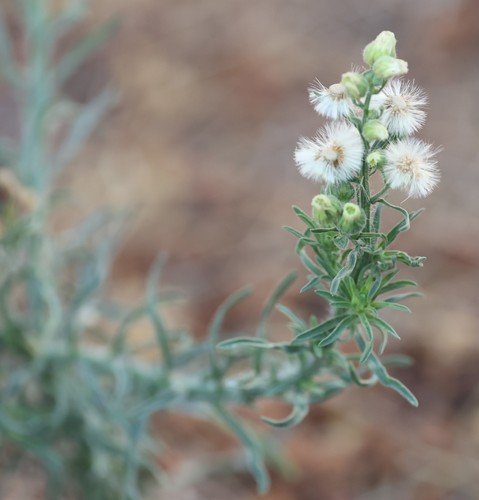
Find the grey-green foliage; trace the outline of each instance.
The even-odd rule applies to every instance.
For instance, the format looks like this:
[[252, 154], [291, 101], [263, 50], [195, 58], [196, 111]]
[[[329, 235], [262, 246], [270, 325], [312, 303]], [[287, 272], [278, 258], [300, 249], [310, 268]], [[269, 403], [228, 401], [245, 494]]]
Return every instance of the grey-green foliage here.
[[[262, 492], [268, 488], [264, 442], [254, 429], [233, 414], [230, 404], [251, 405], [263, 397], [282, 399], [292, 406], [291, 414], [283, 420], [262, 419], [278, 428], [296, 425], [307, 415], [310, 404], [324, 401], [351, 385], [368, 386], [378, 381], [402, 393], [413, 405], [417, 402], [407, 389], [385, 371], [388, 363], [404, 364], [403, 357], [379, 358], [373, 351], [373, 327], [383, 335], [382, 351], [388, 336], [397, 334], [376, 312], [383, 307], [397, 307], [397, 299], [379, 297], [410, 282], [394, 281], [396, 261], [409, 261], [406, 254], [386, 250], [380, 246], [408, 227], [413, 215], [399, 208], [405, 219], [385, 236], [376, 228], [370, 233], [349, 238], [344, 246], [335, 229], [323, 230], [313, 219], [297, 208], [296, 213], [307, 225], [305, 232], [290, 231], [299, 237], [298, 252], [313, 278], [303, 290], [313, 289], [328, 300], [338, 313], [323, 323], [313, 316], [306, 322], [285, 306], [277, 307], [289, 320], [294, 339], [278, 343], [268, 340], [267, 323], [277, 301], [294, 279], [292, 274], [281, 281], [261, 315], [256, 335], [220, 342], [224, 319], [230, 308], [248, 296], [248, 290], [239, 291], [221, 305], [211, 322], [207, 339], [198, 342], [187, 332], [169, 327], [161, 312], [174, 295], [157, 292], [164, 259], [155, 261], [146, 284], [144, 301], [134, 308], [108, 302], [102, 294], [121, 231], [121, 217], [97, 212], [78, 225], [60, 233], [51, 230], [48, 220], [55, 207], [54, 187], [57, 174], [80, 149], [113, 100], [108, 89], [79, 110], [59, 145], [49, 135], [63, 84], [111, 31], [111, 24], [99, 28], [70, 49], [58, 60], [53, 57], [57, 40], [83, 18], [82, 2], [70, 2], [63, 11], [51, 14], [47, 1], [25, 0], [15, 3], [25, 42], [25, 61], [21, 64], [15, 59], [5, 21], [0, 17], [0, 74], [13, 90], [21, 109], [21, 136], [14, 142], [5, 140], [1, 154], [14, 180], [4, 186], [0, 251], [0, 444], [3, 450], [0, 476], [8, 473], [27, 456], [39, 463], [48, 478], [48, 496], [59, 499], [66, 491], [82, 499], [141, 499], [143, 479], [151, 475], [163, 480], [155, 458], [161, 451], [161, 440], [152, 438], [149, 427], [152, 414], [166, 410], [210, 415], [234, 433], [245, 448], [248, 464]], [[158, 361], [145, 362], [128, 335], [139, 321], [148, 321], [154, 333], [149, 349], [158, 348]], [[372, 252], [381, 253], [385, 276], [373, 270], [356, 274], [356, 262]], [[335, 346], [348, 330], [356, 340], [363, 354], [343, 354]], [[314, 249], [315, 261], [302, 250], [306, 245]], [[350, 304], [359, 297], [363, 305], [351, 310]], [[331, 281], [330, 293], [319, 285]]]

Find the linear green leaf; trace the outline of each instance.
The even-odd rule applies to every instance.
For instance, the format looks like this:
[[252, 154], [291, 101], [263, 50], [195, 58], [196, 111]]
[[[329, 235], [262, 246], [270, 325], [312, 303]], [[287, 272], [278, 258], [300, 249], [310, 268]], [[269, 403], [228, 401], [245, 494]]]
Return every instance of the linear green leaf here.
[[341, 321], [340, 321], [334, 329], [328, 336], [321, 340], [319, 345], [322, 347], [326, 346], [332, 343], [338, 339], [344, 331], [354, 324], [355, 320], [353, 316], [348, 315]]
[[400, 336], [396, 332], [393, 327], [383, 320], [381, 318], [377, 317], [368, 316], [369, 322], [375, 326], [379, 329], [384, 331], [387, 333], [391, 334], [391, 335], [399, 340], [401, 340]]
[[357, 254], [354, 250], [348, 255], [346, 264], [336, 275], [332, 281], [330, 289], [331, 293], [335, 295], [337, 292], [342, 281], [345, 277], [350, 275], [354, 269], [357, 261]]
[[242, 424], [229, 412], [224, 409], [222, 405], [216, 403], [213, 407], [216, 414], [225, 425], [230, 428], [244, 446], [247, 453], [249, 467], [256, 480], [258, 489], [260, 493], [264, 493], [268, 490], [270, 482], [269, 477], [264, 462], [264, 458], [259, 444], [251, 432]]
[[298, 344], [306, 342], [310, 340], [314, 340], [335, 329], [338, 324], [345, 318], [349, 317], [349, 315], [341, 315], [321, 323], [300, 334], [293, 340], [292, 344]]
[[293, 408], [291, 412], [286, 418], [277, 420], [262, 416], [261, 419], [266, 423], [274, 427], [279, 428], [287, 428], [292, 427], [300, 423], [307, 415], [309, 411], [309, 405], [306, 397], [302, 398], [298, 398], [295, 402]]

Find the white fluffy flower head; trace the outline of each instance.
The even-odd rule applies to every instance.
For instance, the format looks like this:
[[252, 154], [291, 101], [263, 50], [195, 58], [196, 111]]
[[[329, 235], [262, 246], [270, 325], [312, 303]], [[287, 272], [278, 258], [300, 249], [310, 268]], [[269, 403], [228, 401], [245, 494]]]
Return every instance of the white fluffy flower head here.
[[349, 180], [360, 171], [364, 149], [361, 137], [354, 127], [345, 123], [340, 122], [330, 124], [313, 139], [301, 139], [295, 152], [295, 160], [300, 172], [305, 177], [317, 181], [323, 181], [330, 184]]
[[328, 118], [337, 119], [349, 115], [351, 108], [351, 102], [346, 93], [345, 87], [340, 83], [334, 84], [327, 88], [318, 81], [309, 90], [309, 95], [310, 101], [313, 105], [315, 110], [320, 114]]
[[424, 92], [412, 82], [405, 82], [401, 80], [393, 80], [388, 84], [379, 97], [379, 101], [383, 108], [383, 112], [381, 120], [388, 129], [391, 134], [402, 136], [411, 135], [420, 129], [425, 122], [426, 114], [423, 108], [427, 105], [427, 98]]
[[391, 144], [386, 148], [386, 163], [384, 167], [384, 172], [388, 182], [392, 188], [399, 188], [407, 191], [410, 197], [422, 197], [426, 196], [431, 192], [438, 182], [440, 177], [437, 167], [437, 163], [434, 157], [437, 151], [432, 150], [432, 146], [420, 140], [411, 138], [407, 138]]

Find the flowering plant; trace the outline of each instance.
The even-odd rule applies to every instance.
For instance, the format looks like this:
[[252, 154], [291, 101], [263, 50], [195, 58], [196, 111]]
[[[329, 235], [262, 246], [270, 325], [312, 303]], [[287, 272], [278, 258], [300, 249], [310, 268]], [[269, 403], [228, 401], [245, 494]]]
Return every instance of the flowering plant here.
[[[395, 279], [398, 263], [419, 267], [424, 259], [389, 248], [397, 236], [419, 214], [391, 204], [386, 198], [389, 188], [405, 188], [411, 197], [427, 195], [439, 179], [430, 145], [408, 137], [423, 124], [425, 97], [414, 85], [394, 79], [407, 71], [407, 63], [396, 58], [394, 34], [385, 31], [365, 49], [364, 59], [371, 69], [344, 74], [341, 83], [326, 88], [318, 83], [311, 91], [311, 101], [320, 113], [335, 120], [313, 139], [301, 139], [295, 159], [303, 176], [325, 183], [321, 193], [313, 198], [311, 216], [295, 207], [297, 215], [306, 225], [304, 232], [286, 228], [298, 238], [297, 252], [312, 276], [302, 291], [313, 290], [331, 304], [331, 317], [322, 322], [313, 315], [307, 322], [281, 304], [276, 307], [291, 320], [292, 341], [271, 342], [267, 335], [268, 319], [282, 293], [294, 281], [294, 273], [282, 280], [264, 307], [254, 336], [231, 338], [219, 343], [226, 313], [249, 294], [243, 289], [224, 301], [211, 320], [207, 339], [198, 342], [189, 332], [168, 326], [161, 311], [176, 295], [157, 291], [163, 262], [161, 258], [152, 266], [143, 302], [133, 307], [108, 300], [101, 294], [118, 240], [118, 218], [97, 212], [72, 229], [53, 231], [49, 218], [58, 204], [54, 195], [56, 175], [78, 152], [114, 99], [107, 89], [64, 122], [54, 112], [62, 99], [61, 86], [111, 31], [111, 23], [89, 34], [59, 58], [54, 47], [68, 29], [82, 21], [81, 2], [72, 2], [55, 14], [49, 11], [45, 2], [23, 0], [17, 4], [26, 49], [22, 61], [17, 61], [0, 10], [0, 60], [4, 69], [2, 75], [18, 98], [22, 125], [19, 140], [0, 142], [0, 157], [7, 168], [0, 169], [0, 311], [0, 446], [0, 480], [27, 460], [39, 464], [47, 480], [45, 495], [50, 498], [141, 499], [145, 476], [167, 481], [154, 458], [158, 452], [149, 426], [153, 414], [166, 410], [213, 417], [234, 433], [246, 448], [246, 462], [263, 491], [269, 485], [264, 461], [274, 459], [270, 446], [232, 412], [231, 405], [252, 405], [265, 396], [288, 402], [294, 409], [283, 420], [262, 419], [276, 428], [296, 425], [308, 414], [309, 405], [324, 401], [352, 385], [369, 386], [379, 382], [398, 391], [414, 406], [418, 401], [402, 383], [389, 375], [385, 366], [405, 363], [404, 356], [382, 356], [388, 337], [398, 334], [378, 313], [385, 308], [409, 310], [400, 302], [416, 293], [388, 294], [415, 282]], [[140, 346], [129, 338], [132, 326], [144, 319], [151, 325], [152, 341]], [[381, 232], [380, 216], [383, 206], [399, 211], [403, 219], [386, 233]], [[384, 178], [384, 188], [371, 195], [369, 179], [378, 171]], [[355, 340], [360, 353], [343, 353], [338, 347], [341, 340]], [[137, 355], [145, 349], [159, 353], [152, 363]], [[382, 336], [376, 353], [374, 329]], [[59, 138], [52, 124], [65, 130]]]
[[[327, 88], [318, 82], [310, 90], [310, 100], [317, 112], [336, 121], [327, 125], [314, 139], [301, 139], [295, 153], [295, 160], [301, 175], [324, 184], [321, 194], [312, 199], [312, 216], [295, 207], [295, 212], [307, 227], [303, 232], [287, 227], [299, 240], [297, 250], [303, 262], [311, 273], [310, 280], [302, 291], [311, 290], [328, 301], [331, 307], [331, 318], [300, 333], [293, 341], [294, 345], [310, 344], [313, 350], [330, 349], [339, 341], [354, 340], [359, 350], [359, 354], [350, 354], [343, 358], [355, 381], [361, 385], [370, 385], [377, 381], [399, 392], [413, 405], [419, 404], [413, 394], [400, 382], [389, 375], [379, 357], [384, 352], [389, 336], [400, 339], [394, 328], [380, 316], [380, 311], [387, 308], [402, 311], [411, 311], [401, 302], [419, 294], [412, 292], [390, 294], [402, 288], [417, 285], [411, 280], [395, 280], [399, 263], [414, 267], [422, 266], [425, 257], [413, 257], [402, 251], [391, 249], [391, 245], [400, 233], [409, 229], [411, 221], [420, 214], [421, 210], [410, 212], [387, 201], [388, 190], [397, 188], [405, 190], [410, 198], [428, 195], [440, 179], [434, 156], [436, 152], [429, 144], [411, 137], [424, 123], [427, 98], [422, 90], [401, 78], [408, 72], [408, 63], [396, 58], [396, 40], [393, 33], [385, 31], [366, 47], [363, 54], [367, 70], [343, 73], [341, 81]], [[403, 219], [387, 232], [382, 231], [381, 214], [384, 207], [398, 211]], [[371, 193], [370, 179], [375, 173], [382, 177], [383, 187], [376, 193]], [[374, 329], [380, 336], [380, 345], [376, 353]], [[357, 372], [370, 371], [372, 376], [364, 380]], [[312, 249], [314, 261], [307, 256], [306, 248]]]

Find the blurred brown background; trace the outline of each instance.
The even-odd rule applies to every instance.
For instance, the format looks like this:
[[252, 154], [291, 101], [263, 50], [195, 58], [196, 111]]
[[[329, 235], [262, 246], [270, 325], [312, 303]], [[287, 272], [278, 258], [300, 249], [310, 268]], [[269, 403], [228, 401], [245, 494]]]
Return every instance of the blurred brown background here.
[[[391, 317], [404, 339], [389, 348], [412, 354], [417, 365], [397, 373], [419, 396], [420, 409], [412, 409], [395, 394], [378, 387], [367, 391], [356, 388], [318, 409], [297, 429], [272, 433], [286, 447], [299, 472], [290, 483], [274, 473], [273, 487], [266, 500], [479, 499], [479, 416], [478, 259], [479, 235], [477, 189], [479, 182], [479, 2], [475, 0], [201, 0], [95, 0], [85, 30], [118, 13], [123, 23], [117, 36], [75, 76], [65, 90], [66, 96], [80, 103], [93, 96], [108, 82], [120, 92], [121, 102], [104, 123], [65, 179], [86, 212], [103, 205], [134, 208], [135, 217], [114, 272], [114, 292], [132, 299], [139, 296], [147, 269], [159, 249], [170, 253], [167, 282], [183, 289], [188, 299], [187, 308], [170, 320], [190, 324], [198, 336], [203, 335], [209, 316], [226, 295], [246, 284], [255, 285], [256, 295], [229, 322], [233, 328], [245, 328], [253, 322], [268, 292], [287, 271], [301, 266], [293, 253], [295, 240], [279, 228], [285, 223], [299, 227], [290, 209], [294, 203], [307, 209], [318, 187], [299, 176], [291, 159], [299, 135], [312, 135], [323, 122], [308, 103], [306, 88], [316, 77], [329, 86], [354, 64], [361, 64], [361, 49], [383, 29], [396, 32], [399, 56], [409, 62], [410, 77], [427, 90], [430, 100], [429, 120], [419, 136], [445, 148], [439, 156], [443, 182], [428, 200], [408, 200], [409, 209], [426, 206], [428, 210], [398, 242], [410, 253], [429, 256], [425, 268], [414, 274], [427, 298], [412, 303], [414, 314]], [[223, 441], [207, 426], [165, 418], [161, 427], [171, 429], [170, 466], [207, 460], [216, 442], [220, 449]], [[151, 498], [204, 499], [257, 499], [253, 482], [246, 474], [204, 480], [168, 495], [152, 492]], [[286, 300], [304, 314], [321, 311], [324, 306], [311, 294], [297, 299], [298, 282]]]

